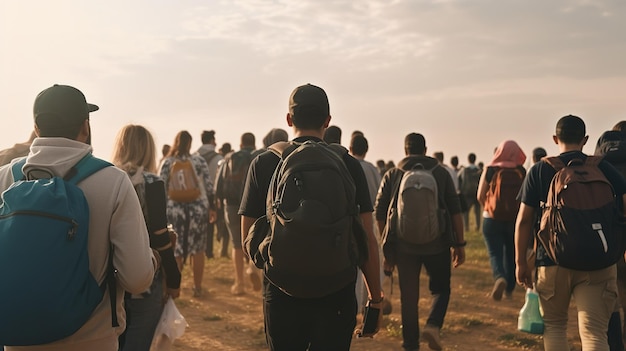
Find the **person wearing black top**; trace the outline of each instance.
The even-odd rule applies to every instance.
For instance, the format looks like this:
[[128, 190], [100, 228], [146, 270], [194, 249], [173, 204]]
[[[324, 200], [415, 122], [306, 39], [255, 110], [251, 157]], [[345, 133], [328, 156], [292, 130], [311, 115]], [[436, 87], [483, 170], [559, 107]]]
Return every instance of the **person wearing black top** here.
[[[356, 302], [354, 281], [339, 290], [320, 298], [300, 298], [288, 295], [264, 277], [263, 285], [264, 311], [266, 340], [271, 350], [286, 350], [290, 351], [305, 350], [349, 350], [356, 321]], [[290, 97], [287, 124], [292, 127], [295, 138], [292, 142], [299, 143], [309, 140], [322, 142], [323, 134], [331, 119], [326, 93], [319, 87], [308, 84], [296, 88]], [[372, 206], [364, 173], [358, 161], [346, 153], [343, 159], [356, 185], [356, 201], [360, 208], [360, 217], [368, 234], [369, 255], [367, 261], [360, 267], [365, 275], [369, 292], [370, 306], [381, 308], [383, 296], [380, 284], [379, 264], [377, 242], [372, 229]], [[239, 212], [242, 217], [242, 241], [248, 234], [248, 230], [256, 219], [266, 214], [266, 198], [271, 179], [275, 169], [279, 162], [279, 157], [269, 150], [254, 159], [249, 169]], [[370, 336], [377, 332], [382, 318], [381, 313], [376, 330]]]

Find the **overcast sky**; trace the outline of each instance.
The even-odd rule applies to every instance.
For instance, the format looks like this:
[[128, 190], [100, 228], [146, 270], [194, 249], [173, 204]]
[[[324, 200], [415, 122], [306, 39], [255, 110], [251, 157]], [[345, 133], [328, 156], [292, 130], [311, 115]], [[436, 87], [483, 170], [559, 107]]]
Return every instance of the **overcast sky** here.
[[329, 95], [332, 122], [344, 130], [343, 144], [348, 145], [350, 132], [361, 129], [371, 144], [367, 160], [399, 160], [403, 155], [403, 137], [411, 131], [425, 134], [429, 153], [442, 150], [447, 158], [457, 154], [464, 165], [468, 151], [477, 153], [478, 159], [488, 163], [494, 147], [502, 140], [515, 139], [529, 156], [533, 147], [544, 146], [550, 154], [558, 151], [551, 140], [557, 118], [571, 113], [582, 117], [587, 123], [590, 142], [585, 151], [592, 154], [598, 135], [626, 117], [626, 1], [467, 0], [463, 1], [376, 0], [340, 1], [303, 0], [167, 1], [49, 1], [1, 1], [0, 7], [0, 149], [26, 140], [32, 127], [32, 103], [37, 93], [55, 83], [72, 85], [83, 91], [89, 101], [101, 107], [91, 118], [95, 155], [109, 159], [116, 133], [127, 123], [143, 124], [154, 133], [158, 146], [172, 142], [177, 131], [188, 130], [194, 137], [194, 150], [199, 146], [201, 130], [215, 129], [218, 145], [228, 141], [237, 147], [242, 132], [254, 132], [259, 147], [263, 137], [274, 126], [289, 130], [285, 121], [288, 96], [294, 87], [308, 82], [323, 87]]

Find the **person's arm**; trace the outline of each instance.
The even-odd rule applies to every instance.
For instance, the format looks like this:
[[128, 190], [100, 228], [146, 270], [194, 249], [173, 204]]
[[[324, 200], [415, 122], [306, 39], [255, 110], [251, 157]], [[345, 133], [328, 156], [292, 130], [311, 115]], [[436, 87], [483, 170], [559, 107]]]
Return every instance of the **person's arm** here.
[[[370, 212], [366, 212], [359, 215], [368, 238], [368, 258], [360, 267], [365, 279], [366, 286], [368, 291], [368, 306], [379, 309], [382, 312], [382, 308], [384, 296], [381, 285], [380, 272], [380, 265], [378, 245], [373, 229], [373, 217]], [[373, 334], [363, 334], [364, 337], [372, 336], [378, 332], [382, 323], [382, 314], [380, 313], [377, 327]]]
[[113, 250], [113, 264], [117, 271], [117, 279], [123, 289], [133, 294], [138, 294], [148, 289], [152, 282], [157, 264], [156, 260], [149, 245], [149, 238], [144, 218], [138, 198], [129, 178], [125, 174], [116, 187], [108, 190], [117, 195], [115, 202], [115, 207], [110, 220], [109, 234]]
[[535, 209], [522, 202], [516, 219], [515, 240], [516, 279], [518, 283], [526, 288], [533, 288], [532, 273], [533, 267], [529, 267], [527, 259], [528, 244], [533, 233], [534, 217]]
[[460, 213], [455, 213], [457, 214], [451, 215], [453, 229], [456, 234], [457, 245], [453, 245], [452, 249], [453, 265], [455, 268], [459, 266], [465, 262], [465, 248], [466, 242], [464, 238], [464, 228], [463, 221], [462, 217]]
[[[256, 220], [256, 218], [248, 217], [244, 215], [241, 215], [241, 233], [242, 247], [245, 247], [245, 240], [248, 234], [250, 228], [254, 223]], [[244, 252], [246, 251], [245, 249]]]
[[484, 207], [486, 199], [487, 191], [488, 191], [487, 174], [488, 172], [486, 167], [482, 173], [481, 171], [481, 176], [479, 182], [477, 193], [477, 199], [481, 206]]

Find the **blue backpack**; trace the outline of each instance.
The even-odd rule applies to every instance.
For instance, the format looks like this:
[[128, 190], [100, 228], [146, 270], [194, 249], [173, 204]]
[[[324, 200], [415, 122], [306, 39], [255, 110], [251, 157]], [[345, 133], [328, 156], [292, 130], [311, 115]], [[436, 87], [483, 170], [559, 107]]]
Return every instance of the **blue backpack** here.
[[[15, 182], [1, 195], [0, 210], [0, 276], [2, 280], [0, 287], [0, 345], [16, 346], [46, 344], [72, 335], [88, 320], [96, 307], [102, 301], [108, 282], [112, 307], [115, 302], [115, 290], [111, 283], [115, 281], [110, 254], [109, 261], [109, 273], [101, 287], [89, 271], [88, 242], [89, 208], [82, 190], [75, 185], [80, 181], [111, 164], [89, 154], [76, 164], [64, 178], [55, 177], [31, 180], [21, 172], [25, 159], [13, 165], [12, 170]], [[113, 325], [117, 325], [117, 319], [113, 308]]]

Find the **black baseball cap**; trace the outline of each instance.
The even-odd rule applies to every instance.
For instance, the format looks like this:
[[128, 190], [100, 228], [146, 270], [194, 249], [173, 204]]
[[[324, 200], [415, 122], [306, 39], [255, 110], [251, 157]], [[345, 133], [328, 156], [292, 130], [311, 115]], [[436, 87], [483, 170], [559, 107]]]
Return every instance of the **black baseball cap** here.
[[55, 84], [39, 93], [36, 98], [34, 103], [33, 112], [35, 124], [40, 128], [53, 129], [60, 129], [66, 127], [71, 127], [80, 125], [84, 120], [88, 119], [90, 112], [98, 111], [99, 107], [93, 104], [87, 103], [85, 96], [81, 91], [71, 86]]
[[295, 88], [291, 94], [289, 100], [289, 113], [295, 117], [327, 117], [330, 115], [329, 108], [329, 104], [327, 95], [323, 89], [317, 86], [311, 84], [307, 84]]

